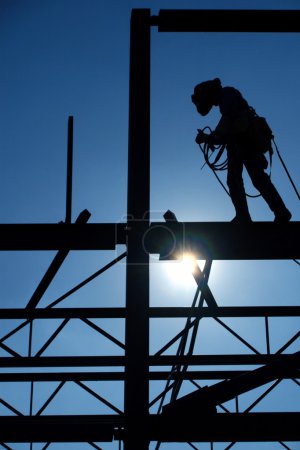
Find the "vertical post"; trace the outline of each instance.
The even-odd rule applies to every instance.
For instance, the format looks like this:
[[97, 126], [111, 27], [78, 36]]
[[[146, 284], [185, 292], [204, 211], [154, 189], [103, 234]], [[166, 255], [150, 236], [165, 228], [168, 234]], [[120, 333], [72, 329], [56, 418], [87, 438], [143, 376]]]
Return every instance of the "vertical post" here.
[[73, 160], [73, 116], [69, 116], [68, 121], [68, 132], [67, 155], [67, 175], [66, 198], [66, 216], [65, 223], [71, 223], [72, 215], [72, 182]]
[[[33, 320], [31, 320], [29, 324], [29, 337], [28, 356], [31, 357], [32, 355], [32, 342], [33, 324]], [[32, 416], [33, 412], [33, 403], [34, 387], [34, 383], [35, 382], [31, 381], [30, 386], [30, 398], [29, 415]], [[33, 448], [33, 442], [30, 442], [30, 450], [34, 449]]]
[[269, 327], [268, 316], [266, 316], [265, 318], [265, 322], [266, 338], [267, 354], [270, 354], [270, 342], [269, 331]]
[[129, 126], [128, 171], [128, 226], [126, 286], [126, 301], [127, 315], [125, 333], [126, 350], [125, 379], [125, 409], [126, 427], [124, 443], [124, 450], [148, 450], [147, 424], [148, 420], [148, 404], [149, 400], [148, 389], [149, 323], [148, 311], [149, 303], [149, 256], [143, 249], [143, 236], [149, 225], [150, 193], [150, 9], [133, 9], [131, 17], [130, 56]]

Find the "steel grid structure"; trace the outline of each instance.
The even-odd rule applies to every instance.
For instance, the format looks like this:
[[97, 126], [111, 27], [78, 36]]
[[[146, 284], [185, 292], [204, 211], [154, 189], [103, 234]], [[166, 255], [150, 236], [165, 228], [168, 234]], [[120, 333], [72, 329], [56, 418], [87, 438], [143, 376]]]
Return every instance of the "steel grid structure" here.
[[[0, 309], [0, 322], [18, 318], [25, 320], [0, 338], [0, 348], [10, 356], [0, 357], [0, 368], [13, 370], [0, 372], [0, 382], [31, 383], [30, 413], [26, 415], [1, 398], [0, 403], [10, 411], [10, 416], [0, 416], [0, 446], [9, 449], [9, 442], [47, 442], [43, 448], [48, 448], [51, 442], [88, 442], [92, 448], [100, 448], [96, 442], [123, 441], [125, 450], [147, 450], [151, 441], [168, 442], [278, 441], [288, 448], [282, 441], [300, 440], [298, 425], [300, 413], [252, 413], [253, 407], [284, 379], [289, 379], [299, 386], [299, 358], [293, 354], [296, 364], [290, 364], [292, 354], [284, 353], [299, 337], [299, 332], [289, 338], [281, 348], [271, 352], [269, 322], [274, 317], [299, 317], [300, 306], [263, 307], [215, 307], [203, 305], [209, 291], [208, 283], [210, 266], [201, 271], [193, 305], [189, 308], [155, 308], [149, 306], [149, 254], [160, 253], [162, 258], [168, 256], [175, 243], [179, 250], [188, 249], [210, 261], [214, 259], [300, 259], [300, 222], [286, 224], [254, 223], [246, 226], [224, 223], [184, 223], [184, 231], [181, 223], [149, 223], [150, 202], [150, 32], [152, 26], [163, 32], [197, 31], [300, 32], [300, 11], [178, 10], [164, 10], [152, 17], [149, 9], [132, 10], [131, 26], [128, 194], [128, 222], [124, 224], [87, 224], [89, 213], [84, 210], [75, 223], [71, 223], [71, 186], [72, 120], [69, 121], [67, 203], [65, 224], [22, 224], [0, 225], [0, 250], [59, 250], [25, 309]], [[198, 413], [185, 411], [179, 415], [149, 414], [149, 408], [162, 402], [168, 392], [172, 392], [175, 401], [183, 380], [188, 380], [198, 387], [197, 380], [239, 380], [252, 371], [242, 366], [269, 366], [273, 364], [288, 368], [274, 377], [274, 383], [245, 411], [239, 412], [238, 394], [233, 394], [236, 404], [236, 411], [229, 414], [225, 406], [219, 405], [224, 413]], [[44, 308], [36, 307], [70, 250], [112, 250], [119, 244], [126, 246], [127, 251]], [[126, 306], [122, 308], [54, 308], [60, 302], [124, 258], [126, 258]], [[123, 355], [72, 356], [43, 356], [45, 351], [71, 320], [79, 320], [108, 340], [120, 350]], [[186, 351], [188, 331], [195, 339], [198, 331], [199, 321], [212, 320], [222, 327], [245, 347], [243, 354], [194, 355], [192, 347]], [[64, 416], [43, 414], [49, 405], [67, 383], [73, 383], [111, 409], [114, 414]], [[149, 323], [152, 318], [186, 318], [185, 328], [162, 346], [155, 354], [149, 354]], [[222, 319], [227, 317], [261, 318], [265, 337], [265, 352], [260, 352]], [[124, 381], [124, 411], [88, 386], [87, 381]], [[33, 352], [33, 323], [54, 318], [62, 319], [61, 323], [37, 351]], [[58, 381], [58, 385], [37, 412], [33, 413], [34, 382]], [[125, 341], [121, 342], [93, 321], [98, 318], [125, 319]], [[7, 344], [6, 340], [26, 328], [29, 332], [29, 345], [26, 354], [20, 353]], [[166, 388], [150, 402], [149, 397], [149, 380], [166, 380]], [[177, 355], [163, 354], [174, 344], [178, 344]], [[219, 370], [199, 370], [199, 366], [220, 366]], [[87, 369], [96, 367], [98, 372], [70, 370], [78, 367]], [[26, 368], [46, 368], [45, 371], [21, 371]], [[234, 369], [224, 370], [224, 366], [239, 366], [241, 370]], [[197, 366], [197, 370], [187, 370], [188, 366]], [[54, 373], [49, 368], [65, 369]], [[164, 367], [172, 367], [172, 372]]]

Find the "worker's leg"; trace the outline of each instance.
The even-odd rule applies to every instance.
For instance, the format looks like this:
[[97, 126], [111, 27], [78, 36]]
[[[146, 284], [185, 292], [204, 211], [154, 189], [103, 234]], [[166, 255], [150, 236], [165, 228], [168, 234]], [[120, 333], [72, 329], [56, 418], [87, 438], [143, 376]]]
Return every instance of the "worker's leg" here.
[[270, 208], [273, 212], [275, 216], [275, 222], [288, 222], [291, 218], [291, 213], [286, 207], [282, 199], [277, 190], [271, 181], [270, 177], [265, 171], [267, 164], [266, 158], [263, 154], [254, 152], [247, 157], [246, 156], [244, 163], [252, 182], [254, 186], [260, 193]]
[[247, 222], [251, 221], [250, 214], [248, 208], [245, 191], [242, 175], [243, 169], [243, 160], [242, 156], [237, 147], [233, 146], [227, 149], [228, 161], [227, 186], [228, 185], [230, 196], [236, 212], [236, 216], [232, 221], [241, 222]]

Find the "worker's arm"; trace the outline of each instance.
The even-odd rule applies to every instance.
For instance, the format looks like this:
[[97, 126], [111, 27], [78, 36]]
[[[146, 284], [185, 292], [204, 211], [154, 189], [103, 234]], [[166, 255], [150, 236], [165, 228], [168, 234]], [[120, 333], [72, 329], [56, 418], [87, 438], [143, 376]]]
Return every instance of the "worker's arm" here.
[[195, 141], [199, 144], [204, 143], [215, 145], [220, 145], [228, 143], [235, 142], [237, 138], [247, 131], [249, 124], [248, 114], [245, 112], [236, 117], [227, 115], [223, 115], [214, 131], [210, 134], [207, 134], [200, 130], [198, 130], [198, 134]]
[[210, 134], [205, 134], [202, 130], [198, 130], [198, 133], [195, 140], [197, 144], [201, 144], [205, 143], [213, 146], [214, 145], [221, 145], [229, 142], [229, 140], [226, 135], [214, 131]]

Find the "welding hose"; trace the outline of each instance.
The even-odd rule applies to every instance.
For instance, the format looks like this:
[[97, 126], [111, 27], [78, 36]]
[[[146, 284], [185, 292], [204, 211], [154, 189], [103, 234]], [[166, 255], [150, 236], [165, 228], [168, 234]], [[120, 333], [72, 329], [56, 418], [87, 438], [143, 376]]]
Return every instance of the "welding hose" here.
[[[205, 141], [204, 145], [198, 144], [200, 149], [204, 156], [205, 162], [201, 169], [207, 164], [213, 172], [218, 181], [228, 196], [231, 197], [229, 191], [219, 177], [216, 172], [219, 171], [225, 171], [228, 167], [228, 159], [226, 158], [223, 162], [219, 163], [219, 161], [226, 147], [226, 144], [216, 145]], [[257, 198], [261, 196], [261, 194], [252, 195], [245, 193], [246, 196], [250, 198]], [[216, 158], [211, 163], [210, 159], [212, 155], [216, 150], [218, 152]], [[202, 131], [208, 130], [211, 135], [212, 131], [210, 127], [206, 126]]]

